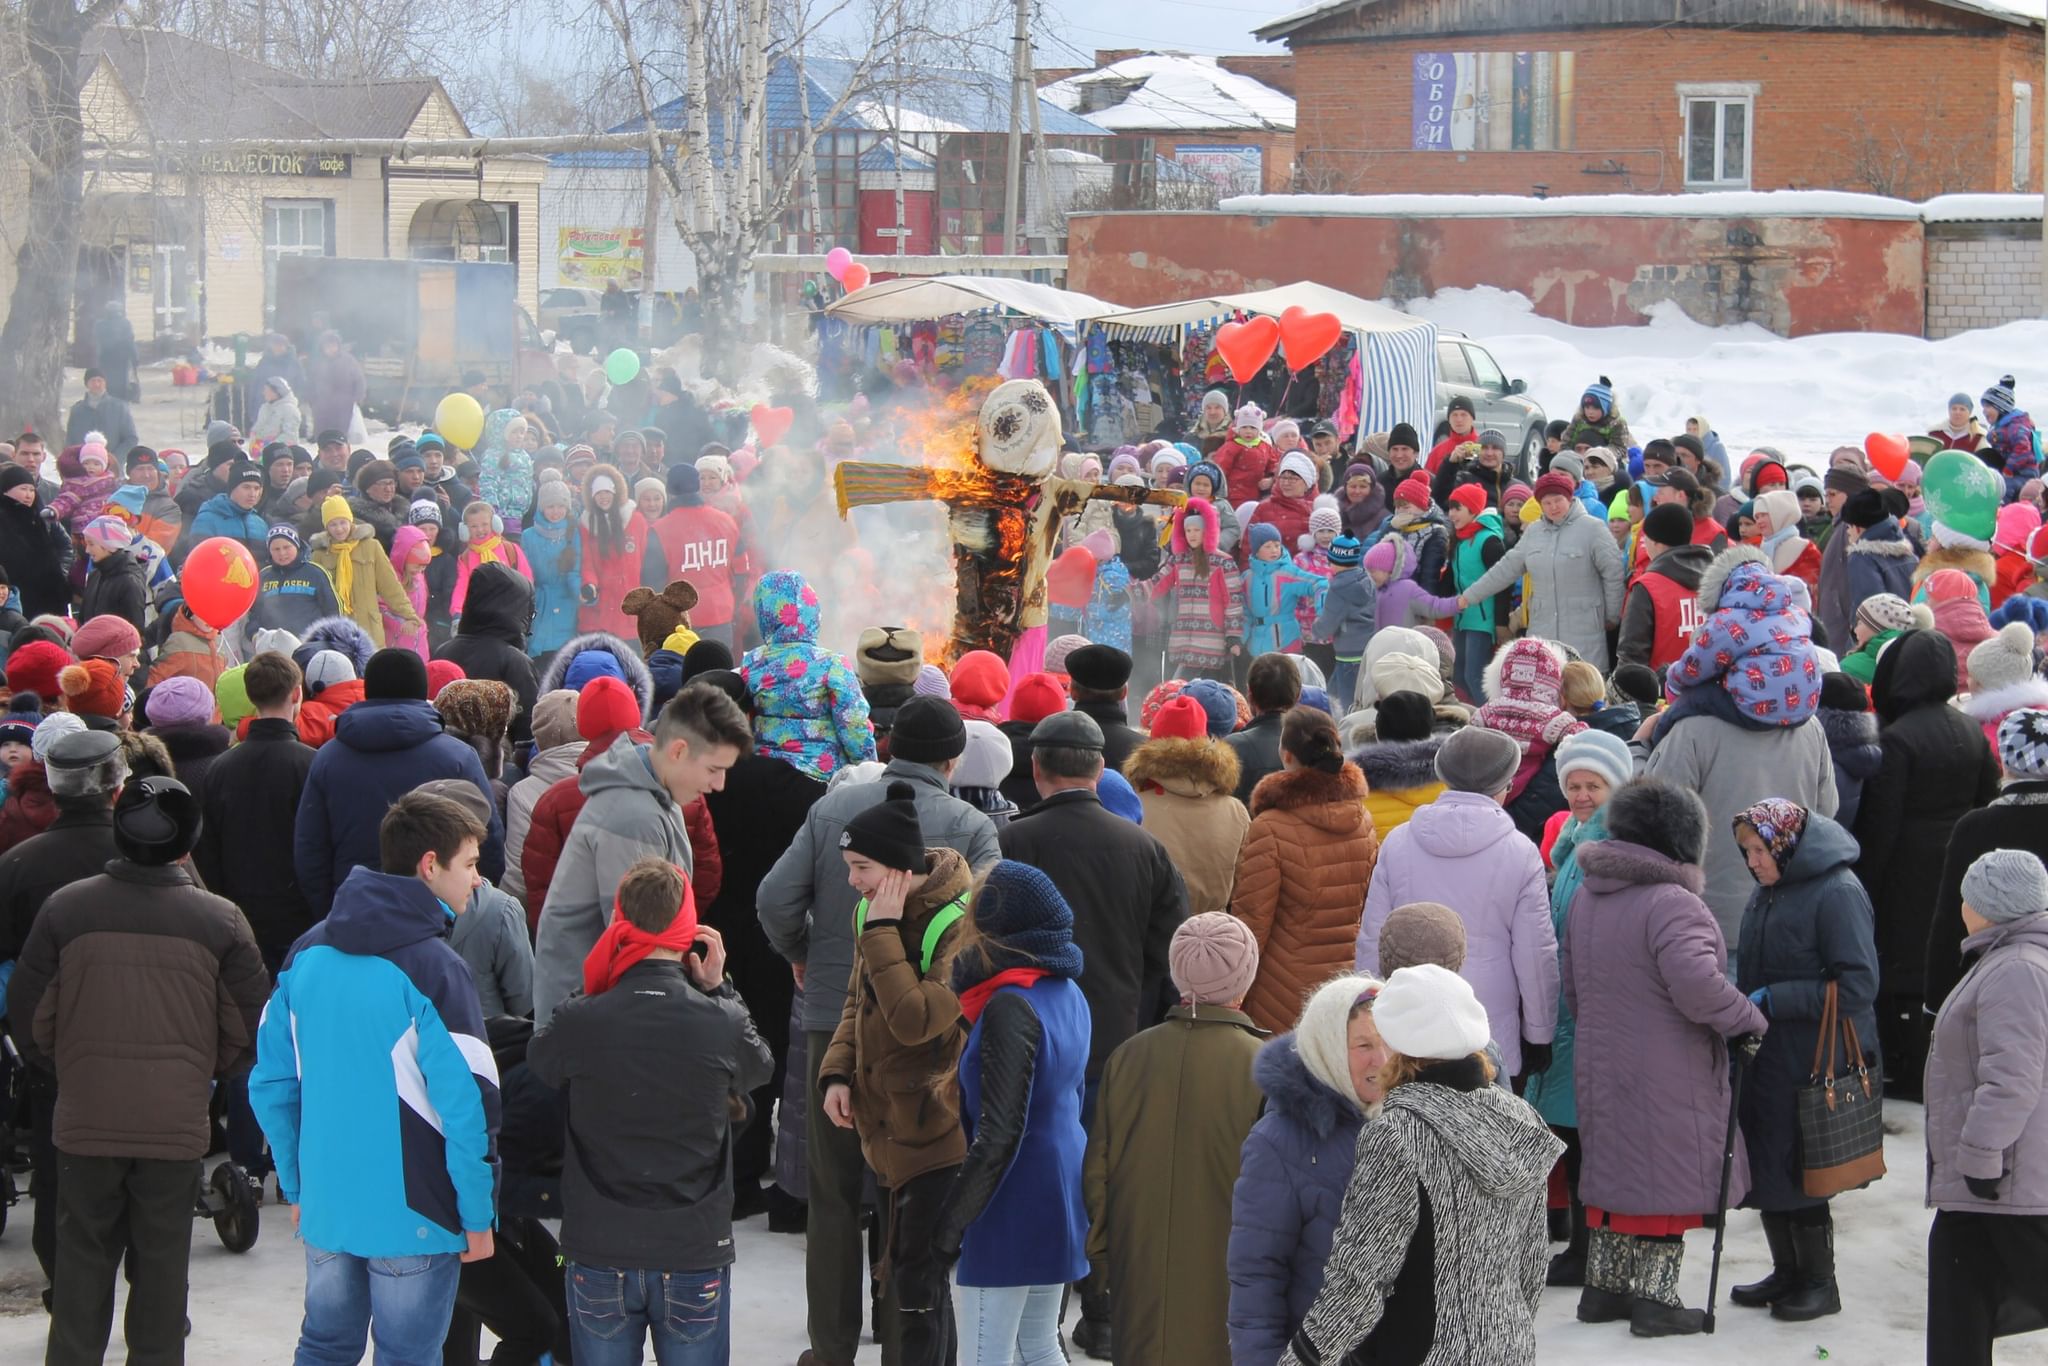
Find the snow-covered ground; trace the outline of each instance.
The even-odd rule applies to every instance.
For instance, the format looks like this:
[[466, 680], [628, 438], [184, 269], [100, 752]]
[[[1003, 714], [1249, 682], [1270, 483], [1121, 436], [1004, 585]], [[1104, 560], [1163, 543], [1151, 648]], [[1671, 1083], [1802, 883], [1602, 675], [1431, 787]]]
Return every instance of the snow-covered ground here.
[[[1726, 1303], [1726, 1285], [1756, 1278], [1767, 1269], [1767, 1256], [1755, 1214], [1739, 1212], [1732, 1218], [1723, 1269], [1718, 1333], [1711, 1339], [1640, 1340], [1623, 1325], [1584, 1326], [1573, 1319], [1576, 1291], [1547, 1291], [1538, 1314], [1539, 1360], [1573, 1366], [1654, 1366], [1710, 1362], [1770, 1366], [1825, 1360], [1840, 1366], [1909, 1366], [1924, 1359], [1925, 1236], [1930, 1214], [1921, 1208], [1923, 1159], [1920, 1107], [1900, 1103], [1887, 1109], [1904, 1130], [1886, 1142], [1890, 1177], [1837, 1202], [1838, 1259], [1845, 1313], [1812, 1324], [1788, 1325]], [[282, 1208], [269, 1205], [259, 1245], [241, 1257], [224, 1251], [208, 1225], [194, 1225], [189, 1361], [215, 1366], [254, 1366], [286, 1360], [296, 1337], [303, 1282], [302, 1257]], [[739, 1226], [733, 1357], [738, 1366], [778, 1366], [793, 1362], [805, 1346], [802, 1240], [766, 1232], [763, 1218]], [[27, 1203], [12, 1211], [0, 1243], [0, 1362], [26, 1363], [40, 1358], [47, 1323], [34, 1297], [42, 1282], [27, 1243]], [[1690, 1304], [1704, 1303], [1712, 1234], [1703, 1230], [1689, 1236], [1682, 1293]], [[2007, 1340], [1996, 1357], [2001, 1366], [2048, 1366], [2048, 1334]], [[879, 1362], [880, 1349], [868, 1345], [859, 1356], [863, 1366]], [[112, 1359], [120, 1357], [118, 1313]]]
[[1648, 327], [1580, 328], [1535, 315], [1526, 296], [1492, 288], [1450, 290], [1401, 307], [1485, 343], [1510, 377], [1524, 379], [1551, 418], [1570, 418], [1585, 387], [1604, 374], [1613, 380], [1620, 409], [1637, 441], [1681, 433], [1687, 416], [1706, 415], [1736, 461], [1757, 445], [1773, 446], [1819, 470], [1837, 445], [1859, 445], [1870, 431], [1922, 433], [1945, 420], [1947, 399], [1959, 390], [1975, 397], [2006, 374], [2016, 375], [2021, 404], [2048, 413], [2048, 321], [2021, 322], [1934, 342], [1893, 333], [1829, 334], [1787, 340], [1753, 324], [1713, 329], [1691, 321], [1670, 303], [1656, 305]]

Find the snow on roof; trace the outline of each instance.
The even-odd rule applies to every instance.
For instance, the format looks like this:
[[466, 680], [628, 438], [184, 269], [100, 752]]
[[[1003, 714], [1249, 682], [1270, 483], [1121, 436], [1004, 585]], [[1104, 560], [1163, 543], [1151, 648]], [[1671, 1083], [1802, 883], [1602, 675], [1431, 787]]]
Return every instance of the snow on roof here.
[[[1273, 19], [1253, 30], [1253, 36], [1266, 41], [1280, 41], [1307, 24], [1355, 8], [1363, 8], [1380, 0], [1316, 0], [1316, 2]], [[2039, 25], [2048, 24], [2048, 0], [1932, 0], [1936, 4], [2013, 23]]]
[[1049, 85], [1040, 92], [1042, 99], [1068, 111], [1080, 113], [1091, 86], [1130, 87], [1119, 102], [1087, 112], [1089, 121], [1112, 130], [1293, 130], [1297, 113], [1294, 99], [1249, 77], [1222, 68], [1213, 57], [1163, 53], [1134, 57]]
[[1964, 222], [2040, 221], [2043, 216], [2043, 196], [2038, 194], [1952, 194], [1932, 198], [1921, 206], [1923, 220], [1930, 223]]
[[1237, 214], [1382, 217], [1575, 217], [1593, 215], [1632, 217], [1785, 217], [1836, 216], [1911, 220], [1920, 217], [1920, 206], [1907, 201], [1853, 192], [1784, 190], [1663, 195], [1581, 195], [1540, 199], [1522, 196], [1401, 194], [1379, 195], [1279, 194], [1236, 196], [1221, 201], [1220, 210]]

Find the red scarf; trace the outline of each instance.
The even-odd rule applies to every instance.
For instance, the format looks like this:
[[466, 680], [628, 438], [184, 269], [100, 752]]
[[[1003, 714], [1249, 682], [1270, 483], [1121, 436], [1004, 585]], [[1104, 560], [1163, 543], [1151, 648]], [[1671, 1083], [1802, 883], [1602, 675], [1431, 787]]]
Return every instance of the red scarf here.
[[1049, 974], [1047, 969], [1021, 967], [1004, 970], [981, 982], [960, 992], [959, 999], [963, 1016], [971, 1025], [976, 1022], [996, 990], [1013, 985], [1027, 988]]
[[1456, 540], [1461, 541], [1467, 540], [1487, 529], [1476, 517], [1463, 527], [1455, 529], [1454, 534]]
[[686, 879], [680, 909], [667, 928], [658, 934], [650, 934], [633, 925], [624, 915], [616, 899], [612, 920], [586, 958], [584, 964], [584, 988], [587, 995], [595, 996], [611, 989], [626, 971], [646, 958], [654, 950], [663, 949], [686, 953], [696, 938], [699, 926], [693, 893]]

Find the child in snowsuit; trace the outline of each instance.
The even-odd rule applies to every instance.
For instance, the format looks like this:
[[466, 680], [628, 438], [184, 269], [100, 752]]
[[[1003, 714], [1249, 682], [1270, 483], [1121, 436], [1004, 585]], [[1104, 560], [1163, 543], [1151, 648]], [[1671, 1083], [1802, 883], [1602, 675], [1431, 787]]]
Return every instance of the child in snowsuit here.
[[1247, 621], [1246, 646], [1254, 657], [1269, 653], [1300, 653], [1302, 638], [1296, 609], [1305, 603], [1314, 606], [1328, 580], [1298, 569], [1286, 558], [1281, 531], [1269, 523], [1255, 522], [1247, 535], [1250, 554], [1246, 576]]
[[1154, 592], [1164, 607], [1168, 630], [1166, 666], [1176, 678], [1228, 677], [1232, 662], [1243, 654], [1246, 608], [1244, 581], [1234, 562], [1219, 552], [1217, 521], [1212, 504], [1202, 499], [1191, 499], [1172, 517], [1171, 548]]
[[1331, 641], [1335, 663], [1329, 682], [1329, 695], [1341, 715], [1353, 708], [1357, 679], [1364, 653], [1376, 626], [1379, 593], [1375, 578], [1361, 563], [1365, 554], [1359, 541], [1347, 535], [1336, 538], [1327, 550], [1332, 572], [1312, 634]]

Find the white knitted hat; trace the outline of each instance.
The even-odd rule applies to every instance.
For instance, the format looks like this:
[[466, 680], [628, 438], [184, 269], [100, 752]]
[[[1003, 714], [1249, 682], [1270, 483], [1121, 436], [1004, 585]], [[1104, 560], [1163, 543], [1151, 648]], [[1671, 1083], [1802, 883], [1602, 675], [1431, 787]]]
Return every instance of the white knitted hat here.
[[1391, 975], [1377, 997], [1373, 1012], [1378, 1031], [1389, 1048], [1407, 1057], [1432, 1060], [1457, 1060], [1484, 1050], [1491, 1038], [1487, 1015], [1469, 984], [1460, 975], [1433, 963], [1401, 968]]
[[1971, 649], [1966, 658], [1972, 693], [1986, 693], [2025, 682], [2034, 675], [2035, 632], [2024, 622], [2014, 621], [2002, 626], [1996, 634], [1984, 640]]

